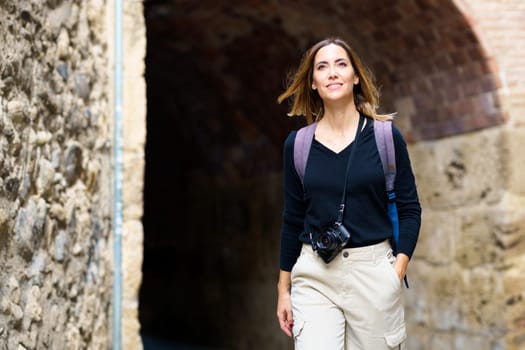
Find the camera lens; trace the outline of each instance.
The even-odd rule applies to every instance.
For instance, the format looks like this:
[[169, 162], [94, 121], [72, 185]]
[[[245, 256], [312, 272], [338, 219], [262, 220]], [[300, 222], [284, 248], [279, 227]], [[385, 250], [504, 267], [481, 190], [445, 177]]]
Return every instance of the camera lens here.
[[326, 247], [328, 247], [330, 245], [331, 241], [329, 236], [328, 235], [324, 235], [320, 237], [322, 245]]

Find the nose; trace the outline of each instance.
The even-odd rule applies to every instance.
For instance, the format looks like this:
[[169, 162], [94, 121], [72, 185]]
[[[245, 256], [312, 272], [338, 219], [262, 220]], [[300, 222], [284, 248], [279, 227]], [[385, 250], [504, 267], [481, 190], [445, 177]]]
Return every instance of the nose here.
[[338, 75], [337, 74], [335, 66], [330, 66], [329, 74], [329, 78], [334, 78]]

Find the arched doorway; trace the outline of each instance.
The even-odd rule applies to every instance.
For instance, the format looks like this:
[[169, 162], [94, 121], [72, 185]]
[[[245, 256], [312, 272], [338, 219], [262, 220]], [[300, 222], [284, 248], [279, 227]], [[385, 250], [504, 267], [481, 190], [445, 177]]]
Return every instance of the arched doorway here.
[[289, 348], [290, 342], [279, 333], [274, 314], [281, 206], [280, 180], [282, 143], [289, 131], [302, 125], [303, 120], [286, 118], [286, 106], [276, 105], [276, 97], [283, 88], [285, 75], [298, 61], [302, 52], [314, 42], [328, 35], [338, 35], [348, 40], [370, 65], [382, 87], [382, 107], [386, 112], [399, 111], [398, 124], [409, 141], [427, 140], [461, 133], [499, 124], [504, 120], [496, 93], [498, 82], [492, 66], [470, 25], [453, 1], [409, 0], [386, 6], [381, 0], [356, 3], [351, 1], [302, 2], [299, 8], [293, 1], [274, 4], [255, 1], [234, 1], [226, 5], [210, 1], [195, 3], [182, 1], [159, 1], [146, 2], [148, 45], [146, 77], [148, 88], [148, 131], [146, 152], [144, 276], [140, 299], [140, 318], [143, 334], [163, 338], [177, 343], [216, 348], [261, 349]]

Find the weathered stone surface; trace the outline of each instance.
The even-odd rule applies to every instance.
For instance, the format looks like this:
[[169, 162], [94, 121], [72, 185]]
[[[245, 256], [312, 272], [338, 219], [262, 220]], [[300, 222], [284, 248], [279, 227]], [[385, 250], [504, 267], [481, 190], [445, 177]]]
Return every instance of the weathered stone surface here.
[[[106, 150], [92, 148], [98, 138], [111, 138], [110, 130], [92, 124], [89, 106], [94, 105], [99, 116], [108, 113], [108, 97], [106, 92], [109, 88], [106, 65], [108, 60], [107, 46], [102, 48], [98, 39], [107, 37], [106, 24], [102, 25], [106, 1], [94, 6], [83, 0], [51, 1], [38, 2], [23, 0], [15, 2], [0, 1], [0, 36], [2, 43], [0, 73], [0, 275], [0, 331], [0, 349], [106, 349], [111, 339], [108, 310], [111, 298], [111, 276], [109, 267], [111, 251], [107, 242], [109, 228], [101, 228], [101, 219], [109, 223], [110, 214], [106, 207], [95, 204], [101, 196], [108, 197], [109, 187], [100, 186], [97, 177], [110, 178], [111, 169], [97, 167], [95, 162], [112, 156]], [[87, 18], [87, 6], [91, 17], [98, 17], [96, 29], [91, 28]], [[96, 97], [92, 91], [100, 91]]]
[[423, 214], [422, 225], [422, 233], [420, 234], [417, 246], [414, 252], [414, 257], [428, 262], [435, 265], [446, 265], [451, 264], [454, 260], [455, 254], [455, 244], [457, 241], [456, 236], [460, 228], [460, 219], [451, 211], [434, 212], [425, 210]]
[[414, 160], [414, 169], [418, 182], [418, 188], [421, 199], [427, 206], [435, 209], [460, 207], [468, 205], [473, 205], [480, 202], [489, 203], [494, 203], [501, 200], [503, 194], [506, 168], [502, 154], [503, 135], [501, 130], [495, 129], [471, 134], [464, 136], [453, 137], [439, 142], [424, 142], [414, 145], [410, 148], [411, 156]]
[[494, 223], [495, 215], [491, 215], [490, 209], [481, 207], [471, 211], [464, 210], [460, 223], [459, 229], [454, 237], [455, 245], [455, 259], [462, 268], [470, 269], [481, 266], [491, 266], [496, 269], [500, 269], [504, 266], [503, 259], [503, 252], [497, 243], [496, 228]]
[[514, 129], [508, 131], [505, 140], [505, 155], [509, 165], [508, 168], [508, 172], [509, 189], [511, 189], [513, 193], [519, 194], [521, 197], [525, 196], [525, 181], [523, 181], [523, 175], [525, 172], [525, 153], [523, 150], [525, 146], [525, 130], [522, 128]]

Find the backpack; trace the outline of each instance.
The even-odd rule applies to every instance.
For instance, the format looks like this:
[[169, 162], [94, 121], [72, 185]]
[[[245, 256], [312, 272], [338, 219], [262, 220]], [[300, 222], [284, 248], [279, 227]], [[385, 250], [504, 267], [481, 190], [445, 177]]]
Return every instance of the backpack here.
[[[388, 120], [383, 121], [374, 119], [374, 133], [377, 146], [384, 172], [386, 188], [388, 213], [393, 227], [393, 247], [394, 255], [397, 255], [396, 248], [399, 238], [399, 225], [395, 191], [394, 186], [396, 174], [395, 149], [393, 140], [392, 121]], [[297, 132], [294, 145], [294, 165], [302, 184], [305, 172], [306, 164], [317, 123], [316, 122], [299, 129]], [[408, 288], [406, 276], [405, 277], [405, 283]]]

